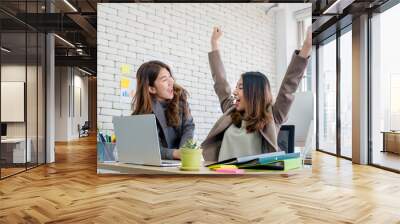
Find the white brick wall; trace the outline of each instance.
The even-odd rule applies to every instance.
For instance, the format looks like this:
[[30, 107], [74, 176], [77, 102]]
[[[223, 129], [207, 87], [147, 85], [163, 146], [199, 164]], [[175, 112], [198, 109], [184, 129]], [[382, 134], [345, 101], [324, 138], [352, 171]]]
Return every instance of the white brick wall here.
[[210, 35], [214, 25], [221, 26], [224, 32], [220, 47], [229, 82], [233, 88], [241, 74], [246, 71], [261, 71], [269, 77], [273, 92], [276, 92], [275, 83], [275, 32], [276, 28], [274, 13], [265, 14], [265, 9], [270, 5], [265, 3], [243, 4], [199, 4], [170, 4], [132, 3], [128, 4], [112, 3], [98, 4], [98, 121], [99, 130], [112, 131], [111, 116], [130, 115], [130, 102], [121, 102], [119, 96], [120, 66], [128, 63], [131, 67], [130, 77], [135, 77], [138, 67], [147, 60], [160, 60], [170, 65], [174, 76], [179, 84], [183, 85], [191, 94], [189, 101], [191, 109], [196, 125], [195, 138], [200, 141], [204, 140], [210, 129], [221, 113], [217, 97], [213, 89], [213, 83], [209, 67], [207, 54], [210, 50]]

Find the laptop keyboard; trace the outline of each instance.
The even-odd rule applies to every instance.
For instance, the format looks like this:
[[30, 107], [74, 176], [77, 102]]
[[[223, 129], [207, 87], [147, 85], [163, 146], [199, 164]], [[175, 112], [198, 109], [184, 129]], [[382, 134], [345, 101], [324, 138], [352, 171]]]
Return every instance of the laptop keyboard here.
[[179, 164], [180, 162], [181, 161], [173, 160], [162, 160], [162, 162], [161, 160], [162, 164]]

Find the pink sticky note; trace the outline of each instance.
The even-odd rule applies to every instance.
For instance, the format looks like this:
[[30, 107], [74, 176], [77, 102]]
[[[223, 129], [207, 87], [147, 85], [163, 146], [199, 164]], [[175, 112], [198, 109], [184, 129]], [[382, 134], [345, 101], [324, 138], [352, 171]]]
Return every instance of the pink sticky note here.
[[244, 172], [244, 170], [239, 169], [235, 169], [229, 168], [231, 169], [227, 168], [229, 169], [222, 168], [217, 169], [214, 171], [218, 172], [223, 173], [240, 174], [243, 174]]

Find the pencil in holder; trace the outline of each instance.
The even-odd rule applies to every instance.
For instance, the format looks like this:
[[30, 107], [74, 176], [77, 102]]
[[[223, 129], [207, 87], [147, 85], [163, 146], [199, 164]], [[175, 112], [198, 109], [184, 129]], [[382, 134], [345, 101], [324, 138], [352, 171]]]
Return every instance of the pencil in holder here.
[[118, 157], [117, 152], [116, 145], [115, 143], [107, 142], [97, 142], [97, 161], [100, 162], [105, 162], [118, 161]]

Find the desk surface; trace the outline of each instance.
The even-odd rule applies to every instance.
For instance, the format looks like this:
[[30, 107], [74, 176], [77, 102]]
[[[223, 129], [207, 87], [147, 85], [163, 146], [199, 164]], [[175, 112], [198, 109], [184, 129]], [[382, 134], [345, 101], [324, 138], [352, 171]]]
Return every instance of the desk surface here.
[[400, 134], [400, 131], [396, 130], [397, 131], [381, 131], [381, 133], [388, 134]]
[[[165, 167], [149, 166], [129, 164], [114, 162], [108, 163], [97, 163], [98, 174], [108, 174], [112, 173], [123, 174], [178, 174], [191, 175], [195, 174], [208, 175], [244, 175], [242, 174], [229, 174], [217, 172], [213, 171], [206, 167], [200, 167], [200, 171], [183, 171], [178, 167]], [[289, 175], [296, 174], [305, 170], [306, 169], [295, 169], [297, 170], [285, 171], [273, 171], [269, 170], [259, 171], [245, 170], [245, 175]]]

